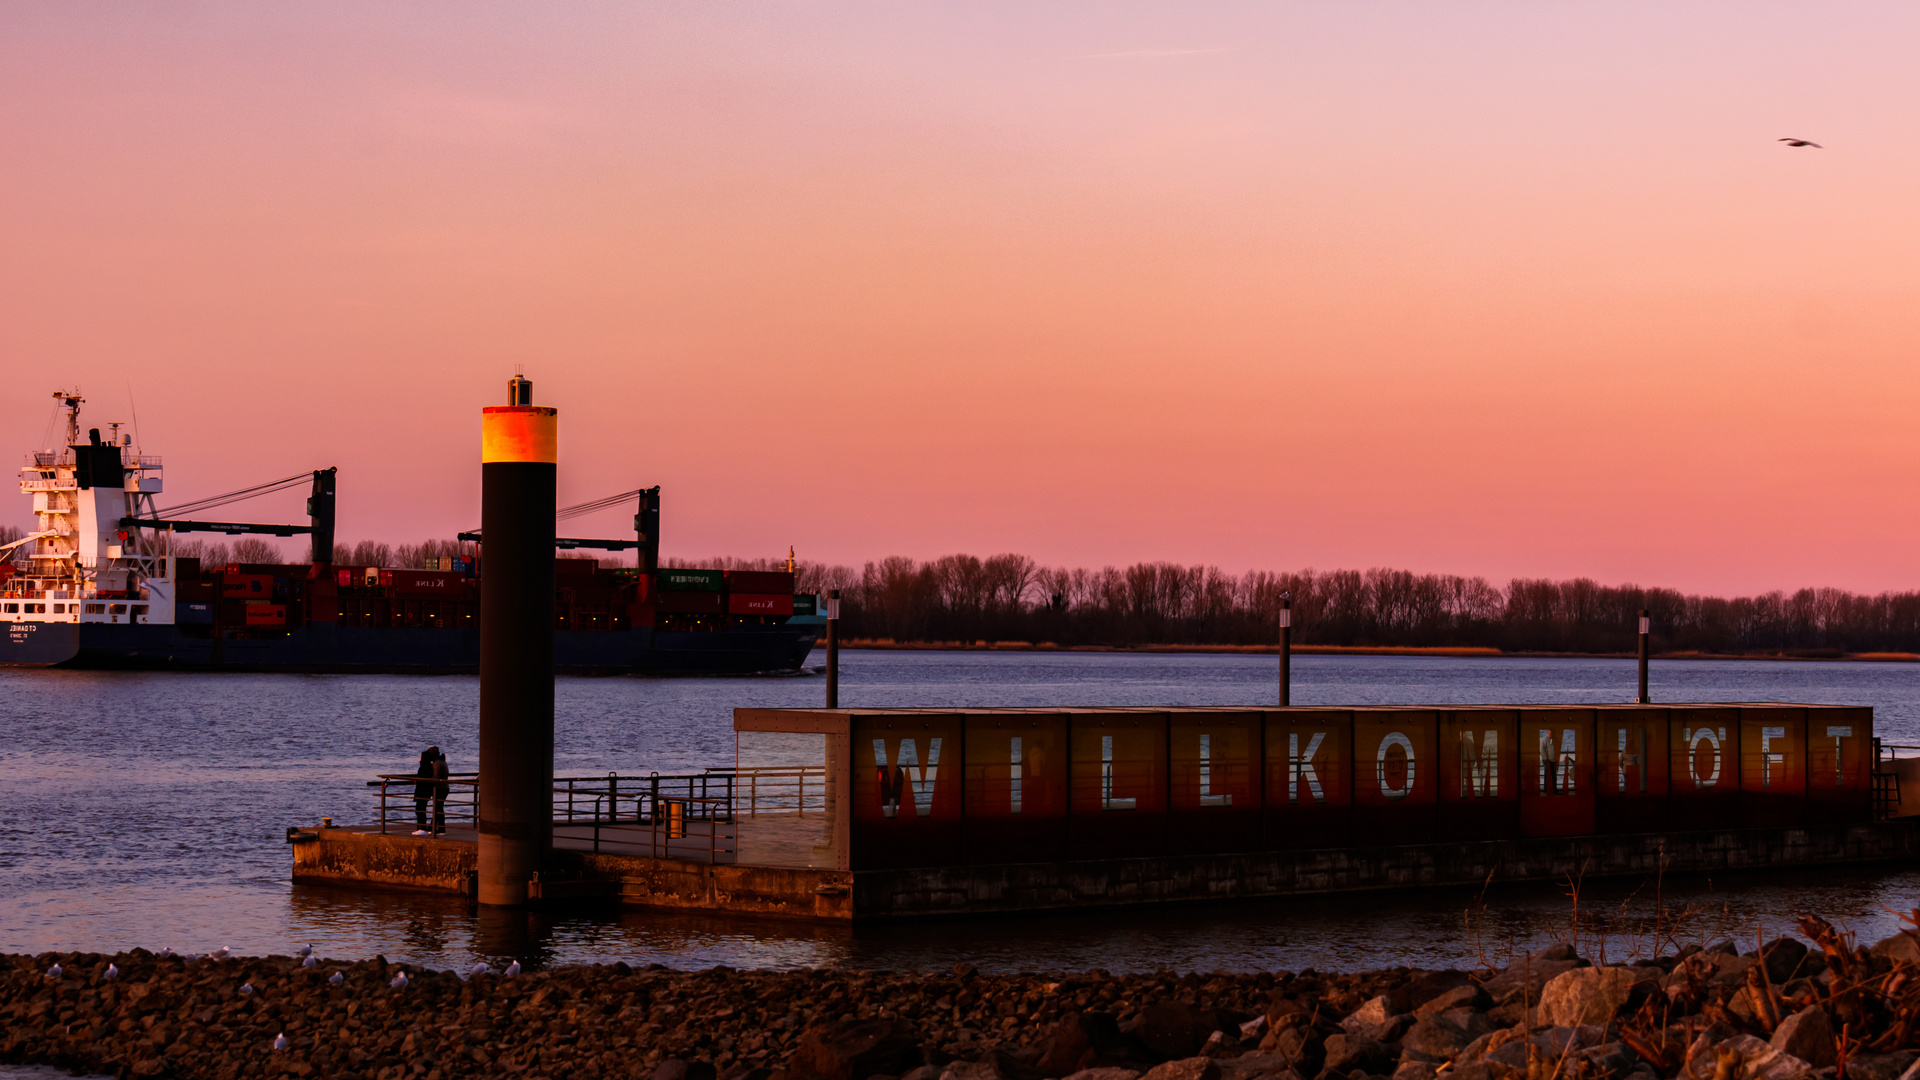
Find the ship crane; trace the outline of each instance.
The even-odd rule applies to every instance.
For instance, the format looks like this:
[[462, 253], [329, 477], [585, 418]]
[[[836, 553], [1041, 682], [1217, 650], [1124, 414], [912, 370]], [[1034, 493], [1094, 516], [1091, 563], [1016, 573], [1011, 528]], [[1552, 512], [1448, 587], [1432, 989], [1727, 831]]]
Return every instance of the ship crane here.
[[[335, 485], [337, 467], [300, 474], [156, 512], [153, 518], [124, 517], [119, 520], [121, 528], [147, 528], [177, 532], [213, 532], [231, 535], [256, 534], [286, 537], [302, 534], [312, 534], [312, 562], [319, 564], [331, 563], [335, 526]], [[295, 487], [310, 481], [312, 487], [307, 506], [310, 521], [308, 525], [248, 523], [188, 520], [164, 515], [199, 512]]]
[[[555, 547], [562, 550], [591, 549], [614, 551], [639, 550], [639, 569], [646, 572], [658, 570], [660, 497], [660, 486], [624, 492], [556, 510], [555, 515], [556, 522], [583, 516], [618, 505], [631, 499], [637, 499], [637, 510], [634, 520], [636, 540], [621, 540], [574, 538], [555, 538]], [[479, 529], [459, 533], [456, 538], [462, 542], [479, 543], [483, 537]]]

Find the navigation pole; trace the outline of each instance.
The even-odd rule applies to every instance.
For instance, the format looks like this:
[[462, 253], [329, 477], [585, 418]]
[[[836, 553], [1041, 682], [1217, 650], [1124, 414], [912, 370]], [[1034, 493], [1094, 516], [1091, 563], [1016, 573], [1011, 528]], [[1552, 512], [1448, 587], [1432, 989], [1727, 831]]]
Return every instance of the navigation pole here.
[[532, 406], [532, 383], [517, 374], [509, 383], [509, 405], [482, 409], [482, 526], [480, 640], [480, 712], [477, 899], [481, 904], [512, 906], [528, 903], [530, 880], [542, 869], [551, 847], [554, 722], [554, 665], [557, 409]]

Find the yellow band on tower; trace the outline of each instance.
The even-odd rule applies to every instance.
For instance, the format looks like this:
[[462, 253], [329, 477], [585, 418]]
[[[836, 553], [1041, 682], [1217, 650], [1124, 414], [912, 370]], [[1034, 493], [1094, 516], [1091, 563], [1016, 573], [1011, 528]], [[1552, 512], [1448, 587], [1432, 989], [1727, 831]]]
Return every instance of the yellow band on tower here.
[[482, 463], [509, 462], [557, 463], [557, 409], [549, 407], [523, 406], [497, 406], [483, 408], [482, 427]]

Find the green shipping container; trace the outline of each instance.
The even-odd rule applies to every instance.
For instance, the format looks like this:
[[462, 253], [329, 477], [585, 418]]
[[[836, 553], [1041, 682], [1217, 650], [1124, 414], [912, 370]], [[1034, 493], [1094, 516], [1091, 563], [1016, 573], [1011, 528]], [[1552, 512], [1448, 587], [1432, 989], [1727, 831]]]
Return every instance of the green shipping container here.
[[817, 596], [812, 594], [795, 594], [793, 615], [814, 615], [818, 613]]
[[658, 574], [658, 587], [660, 592], [721, 592], [724, 588], [723, 571], [715, 569], [659, 569]]

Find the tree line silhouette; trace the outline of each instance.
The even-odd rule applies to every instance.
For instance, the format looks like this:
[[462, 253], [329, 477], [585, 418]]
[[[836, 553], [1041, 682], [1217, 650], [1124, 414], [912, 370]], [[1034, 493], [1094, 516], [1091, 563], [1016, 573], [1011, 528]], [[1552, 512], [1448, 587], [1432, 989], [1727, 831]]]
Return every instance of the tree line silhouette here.
[[[1864, 595], [1826, 587], [1726, 599], [1634, 585], [1606, 586], [1590, 580], [1513, 579], [1501, 587], [1484, 578], [1389, 569], [1227, 573], [1211, 566], [1150, 562], [1093, 570], [1042, 567], [1025, 555], [1004, 554], [984, 559], [958, 554], [923, 562], [896, 556], [853, 567], [800, 563], [797, 591], [842, 590], [842, 637], [912, 642], [1017, 642], [1126, 647], [1152, 645], [1273, 645], [1281, 596], [1290, 594], [1294, 643], [1306, 645], [1397, 647], [1488, 647], [1510, 652], [1620, 653], [1633, 651], [1639, 610], [1650, 611], [1653, 649], [1660, 652], [1761, 653], [1818, 656], [1879, 652], [1920, 652], [1920, 591]], [[687, 565], [780, 568], [783, 560], [674, 560]]]

